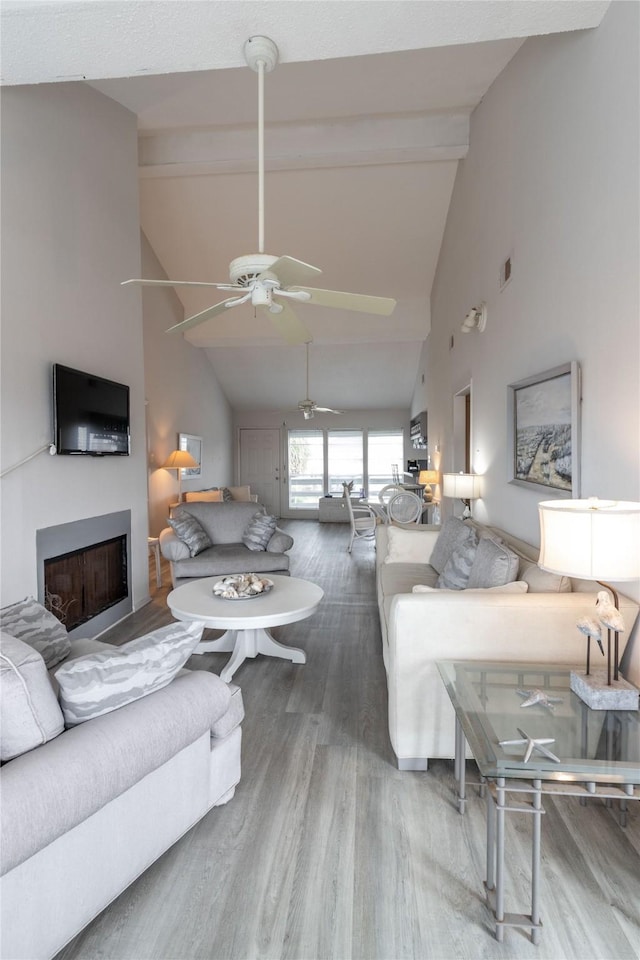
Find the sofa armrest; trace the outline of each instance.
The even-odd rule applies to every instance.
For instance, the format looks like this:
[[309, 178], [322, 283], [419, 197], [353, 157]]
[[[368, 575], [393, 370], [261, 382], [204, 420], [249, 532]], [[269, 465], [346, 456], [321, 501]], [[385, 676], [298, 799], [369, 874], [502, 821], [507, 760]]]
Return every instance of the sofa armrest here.
[[42, 746], [4, 765], [1, 772], [3, 811], [1, 824], [2, 874], [6, 872], [89, 817], [211, 729], [230, 707], [231, 693], [227, 685], [215, 675], [201, 670], [179, 675], [167, 686], [139, 700], [72, 728]]
[[288, 534], [276, 527], [275, 531], [266, 547], [267, 552], [279, 553], [283, 553], [292, 548], [294, 542], [293, 538]]
[[171, 527], [167, 527], [160, 532], [159, 539], [160, 548], [163, 556], [170, 561], [176, 561], [190, 558], [191, 555], [189, 549], [185, 543], [177, 537]]

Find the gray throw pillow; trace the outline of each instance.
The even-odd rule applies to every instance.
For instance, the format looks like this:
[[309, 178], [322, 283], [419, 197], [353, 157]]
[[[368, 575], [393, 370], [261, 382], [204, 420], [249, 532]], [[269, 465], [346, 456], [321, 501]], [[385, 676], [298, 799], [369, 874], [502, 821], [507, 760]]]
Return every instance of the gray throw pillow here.
[[471, 570], [468, 583], [468, 588], [487, 588], [506, 584], [517, 579], [520, 562], [520, 558], [503, 543], [489, 537], [482, 537], [479, 542]]
[[156, 691], [169, 684], [182, 668], [200, 640], [204, 627], [202, 621], [176, 622], [110, 650], [78, 657], [59, 667], [55, 674], [59, 687], [60, 702], [66, 725], [72, 726], [105, 714]]
[[275, 531], [277, 521], [276, 517], [259, 512], [255, 514], [247, 526], [242, 536], [242, 543], [253, 551], [264, 551]]
[[167, 520], [180, 540], [186, 544], [189, 549], [191, 557], [194, 557], [204, 550], [212, 546], [212, 542], [208, 535], [200, 523], [193, 516], [185, 514], [180, 514]]
[[0, 621], [2, 628], [14, 637], [22, 641], [40, 653], [48, 669], [56, 665], [70, 653], [71, 645], [67, 630], [58, 619], [32, 596], [28, 596], [23, 600], [0, 609]]
[[229, 502], [233, 501], [233, 497], [231, 491], [227, 487], [223, 487], [222, 490], [223, 498], [223, 502]]
[[474, 528], [466, 524], [458, 518], [452, 517], [446, 520], [435, 544], [429, 561], [431, 566], [441, 575], [455, 548], [468, 540], [477, 543], [477, 534]]
[[468, 584], [470, 574], [478, 546], [476, 538], [468, 538], [455, 548], [436, 582], [436, 587], [451, 590], [463, 590]]
[[64, 728], [63, 716], [51, 683], [43, 657], [31, 646], [5, 632], [0, 630], [0, 762], [8, 761], [49, 741], [62, 732]]

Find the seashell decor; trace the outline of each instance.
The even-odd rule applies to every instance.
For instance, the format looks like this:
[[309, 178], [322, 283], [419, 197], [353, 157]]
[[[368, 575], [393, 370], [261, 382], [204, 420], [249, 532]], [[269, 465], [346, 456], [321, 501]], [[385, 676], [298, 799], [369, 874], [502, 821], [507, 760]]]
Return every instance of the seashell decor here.
[[254, 573], [232, 575], [224, 578], [214, 584], [213, 591], [214, 595], [223, 598], [236, 600], [253, 598], [272, 590], [273, 582]]

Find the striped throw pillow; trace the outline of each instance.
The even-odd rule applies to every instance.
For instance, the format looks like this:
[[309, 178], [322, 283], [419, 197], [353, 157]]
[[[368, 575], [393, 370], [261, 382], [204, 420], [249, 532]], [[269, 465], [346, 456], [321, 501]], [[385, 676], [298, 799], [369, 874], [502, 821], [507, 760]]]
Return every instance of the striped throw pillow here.
[[67, 662], [55, 671], [55, 677], [59, 685], [59, 700], [67, 727], [72, 726], [105, 714], [156, 691], [169, 684], [182, 668], [200, 640], [204, 627], [201, 621], [176, 622], [108, 651], [82, 656]]
[[212, 546], [212, 542], [209, 536], [196, 518], [179, 510], [173, 518], [169, 518], [167, 522], [173, 529], [177, 537], [184, 542], [189, 549], [190, 557], [195, 557], [204, 550]]
[[59, 663], [70, 653], [71, 645], [67, 630], [58, 619], [32, 596], [28, 596], [23, 600], [0, 609], [0, 621], [2, 628], [14, 637], [29, 645], [41, 655], [48, 669]]
[[242, 543], [253, 551], [264, 551], [275, 531], [277, 522], [276, 517], [259, 512], [255, 514], [247, 526], [242, 536]]

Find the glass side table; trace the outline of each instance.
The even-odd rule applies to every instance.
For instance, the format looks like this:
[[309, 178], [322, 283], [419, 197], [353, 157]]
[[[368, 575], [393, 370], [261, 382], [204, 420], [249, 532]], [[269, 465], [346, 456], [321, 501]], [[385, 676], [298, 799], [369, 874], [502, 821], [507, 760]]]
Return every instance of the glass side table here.
[[[590, 710], [569, 688], [570, 668], [559, 665], [470, 661], [439, 661], [437, 666], [456, 714], [455, 766], [458, 811], [463, 815], [466, 801], [465, 741], [469, 746], [479, 771], [487, 806], [487, 851], [485, 887], [488, 905], [494, 915], [496, 940], [503, 941], [506, 926], [530, 928], [532, 941], [538, 944], [542, 925], [539, 900], [542, 802], [543, 795], [590, 797], [596, 796], [619, 800], [624, 824], [628, 799], [640, 799], [640, 718], [638, 712]], [[526, 812], [533, 817], [531, 864], [531, 915], [504, 912], [505, 813]], [[547, 704], [538, 697], [538, 690], [547, 696]], [[528, 699], [537, 700], [530, 706], [522, 707]]]

